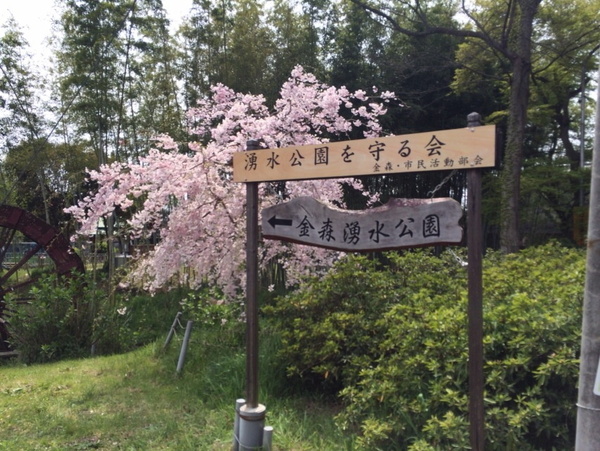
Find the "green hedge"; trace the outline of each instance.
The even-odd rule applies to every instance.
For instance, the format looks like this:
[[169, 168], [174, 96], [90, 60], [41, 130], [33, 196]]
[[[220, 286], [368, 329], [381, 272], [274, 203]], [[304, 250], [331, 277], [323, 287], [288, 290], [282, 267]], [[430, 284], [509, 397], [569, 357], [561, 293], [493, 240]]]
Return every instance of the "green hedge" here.
[[[388, 253], [378, 260], [356, 255], [345, 258], [322, 280], [314, 280], [299, 291], [281, 299], [266, 311], [279, 325], [283, 338], [282, 356], [288, 363], [288, 375], [303, 383], [320, 384], [325, 390], [336, 391], [346, 407], [338, 417], [339, 426], [361, 433], [361, 442], [366, 450], [427, 450], [468, 449], [467, 298], [467, 273], [454, 254], [445, 253], [437, 257], [426, 251], [401, 253]], [[585, 264], [585, 258], [582, 252], [550, 244], [508, 256], [488, 255], [484, 261], [484, 313], [486, 450], [568, 449], [573, 446], [576, 390]]]

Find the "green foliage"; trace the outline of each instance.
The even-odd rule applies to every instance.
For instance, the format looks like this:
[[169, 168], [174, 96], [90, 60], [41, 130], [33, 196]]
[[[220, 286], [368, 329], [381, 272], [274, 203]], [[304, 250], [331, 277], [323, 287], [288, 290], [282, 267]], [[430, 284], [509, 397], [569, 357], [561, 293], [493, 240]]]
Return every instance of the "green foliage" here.
[[553, 245], [528, 249], [517, 255], [504, 257], [495, 265], [485, 269], [485, 305], [488, 310], [485, 317], [486, 388], [490, 395], [486, 412], [491, 436], [505, 437], [494, 444], [494, 449], [506, 449], [507, 445], [530, 449], [566, 449], [573, 445], [576, 390], [585, 268], [584, 253]]
[[574, 170], [568, 170], [568, 159], [562, 158], [549, 163], [542, 160], [530, 159], [525, 166], [522, 176], [521, 199], [522, 236], [528, 245], [539, 245], [541, 240], [547, 239], [548, 236], [559, 236], [566, 242], [574, 242], [573, 217], [573, 208], [579, 204], [579, 191], [589, 192], [591, 174], [588, 169]]
[[85, 276], [74, 276], [68, 279], [54, 275], [46, 275], [41, 277], [29, 293], [30, 297], [25, 301], [9, 294], [6, 299], [7, 310], [9, 314], [10, 331], [11, 335], [10, 340], [12, 346], [19, 351], [20, 358], [26, 363], [42, 362], [89, 355], [93, 335], [94, 321], [99, 304], [97, 293], [87, 282]]
[[[395, 306], [405, 305], [405, 313], [420, 317], [420, 312], [409, 312], [413, 297], [420, 299], [430, 294], [434, 296], [445, 292], [449, 294], [461, 289], [461, 285], [450, 278], [441, 283], [435, 274], [448, 266], [456, 279], [464, 278], [464, 271], [448, 258], [438, 259], [420, 251], [402, 255], [390, 253], [382, 260], [371, 259], [364, 256], [356, 256], [342, 260], [325, 279], [308, 284], [309, 288], [290, 295], [273, 308], [264, 311], [280, 319], [284, 346], [283, 357], [289, 362], [288, 373], [334, 389], [355, 384], [362, 370], [380, 355], [378, 344], [386, 332], [387, 325], [383, 315]], [[412, 284], [412, 279], [419, 279], [423, 282], [417, 286]]]
[[73, 204], [84, 181], [86, 168], [95, 166], [95, 156], [81, 145], [52, 144], [45, 139], [23, 141], [8, 150], [3, 167], [7, 181], [13, 185], [12, 189], [20, 207], [41, 218], [48, 218], [50, 224], [55, 226], [62, 225], [68, 222], [68, 216], [63, 212], [64, 208]]
[[57, 74], [56, 93], [70, 107], [66, 110], [64, 120], [73, 126], [73, 133], [88, 143], [97, 156], [96, 164], [105, 164], [113, 158], [117, 160], [135, 158], [147, 150], [153, 136], [163, 132], [172, 132], [180, 128], [181, 112], [176, 100], [175, 74], [173, 60], [175, 55], [168, 34], [168, 23], [160, 3], [153, 0], [114, 0], [107, 3], [87, 0], [64, 0], [59, 24], [64, 33], [56, 57]]
[[[468, 449], [467, 298], [466, 270], [447, 252], [439, 257], [421, 251], [402, 254], [388, 253], [383, 261], [354, 256], [343, 259], [328, 276], [283, 299], [267, 312], [279, 321], [283, 337], [283, 355], [288, 363], [288, 374], [314, 382], [334, 382], [346, 409], [337, 417], [341, 427], [361, 433], [360, 444], [367, 449], [409, 449], [413, 450]], [[572, 444], [574, 429], [578, 350], [585, 261], [581, 252], [551, 244], [508, 256], [492, 254], [485, 259], [484, 280], [484, 304], [487, 449], [566, 449]]]
[[242, 304], [231, 303], [226, 301], [224, 295], [218, 288], [206, 286], [189, 293], [180, 301], [181, 309], [185, 316], [203, 326], [219, 326], [229, 322], [240, 321], [242, 313]]
[[92, 275], [79, 275], [72, 278], [58, 277], [54, 275], [42, 274], [34, 286], [28, 291], [26, 304], [14, 295], [6, 298], [12, 347], [19, 351], [20, 357], [26, 363], [62, 360], [69, 358], [111, 354], [125, 352], [164, 337], [167, 333], [174, 317], [181, 308], [180, 301], [186, 294], [179, 289], [152, 295], [130, 292], [120, 292], [112, 298], [108, 296], [106, 282], [95, 282]]
[[[110, 308], [110, 316], [116, 321], [117, 325], [121, 323], [120, 331], [121, 337], [119, 341], [122, 351], [141, 346], [165, 337], [177, 313], [181, 309], [180, 302], [188, 293], [187, 289], [179, 288], [168, 291], [158, 292], [153, 295], [137, 292], [123, 292], [118, 295], [118, 306]], [[119, 350], [112, 351], [117, 353]]]
[[183, 316], [187, 320], [194, 320], [194, 328], [209, 329], [215, 329], [220, 331], [221, 340], [234, 343], [243, 336], [245, 329], [245, 325], [243, 307], [243, 303], [226, 302], [224, 296], [217, 288], [205, 286], [195, 291], [189, 293], [180, 301], [180, 306]]
[[33, 137], [40, 137], [43, 123], [43, 113], [36, 108], [35, 90], [41, 85], [40, 77], [35, 74], [27, 60], [27, 50], [28, 44], [23, 32], [14, 19], [10, 18], [0, 25], [0, 149], [4, 150], [13, 146], [26, 136]]

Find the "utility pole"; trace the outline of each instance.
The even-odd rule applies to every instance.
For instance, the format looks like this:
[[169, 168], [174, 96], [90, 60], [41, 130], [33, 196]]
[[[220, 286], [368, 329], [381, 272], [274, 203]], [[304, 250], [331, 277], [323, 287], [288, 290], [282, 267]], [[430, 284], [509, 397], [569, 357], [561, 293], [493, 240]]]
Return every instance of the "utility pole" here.
[[[583, 451], [600, 450], [600, 387], [595, 387], [600, 361], [600, 83], [598, 89], [598, 100], [596, 106], [595, 131], [592, 164], [592, 178], [591, 183], [587, 246], [586, 277], [583, 312], [580, 366], [576, 437], [575, 451]], [[600, 67], [597, 78], [600, 82]]]

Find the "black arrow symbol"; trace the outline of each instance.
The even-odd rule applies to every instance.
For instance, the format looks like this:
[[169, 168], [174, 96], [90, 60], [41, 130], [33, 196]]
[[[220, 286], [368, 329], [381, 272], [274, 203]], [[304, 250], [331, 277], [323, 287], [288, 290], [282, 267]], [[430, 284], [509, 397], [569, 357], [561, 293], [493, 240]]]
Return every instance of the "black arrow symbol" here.
[[282, 219], [280, 218], [278, 219], [275, 214], [273, 217], [268, 220], [268, 222], [274, 229], [277, 225], [282, 226], [292, 226], [292, 220], [290, 219]]

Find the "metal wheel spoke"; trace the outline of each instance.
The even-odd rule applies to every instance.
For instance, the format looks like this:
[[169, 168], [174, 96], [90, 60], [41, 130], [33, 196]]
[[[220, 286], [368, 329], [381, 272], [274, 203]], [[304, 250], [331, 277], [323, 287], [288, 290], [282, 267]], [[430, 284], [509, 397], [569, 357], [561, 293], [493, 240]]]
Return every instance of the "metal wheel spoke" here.
[[39, 278], [31, 278], [22, 282], [18, 282], [8, 287], [4, 287], [0, 289], [0, 297], [3, 298], [8, 294], [18, 292], [36, 283]]
[[13, 265], [0, 279], [0, 285], [4, 285], [8, 281], [10, 277], [14, 274], [21, 268], [38, 252], [43, 248], [38, 244], [28, 252], [22, 256], [20, 260]]
[[15, 229], [1, 228], [0, 231], [0, 263], [4, 263], [4, 260], [9, 248], [9, 246], [12, 242], [16, 231]]

